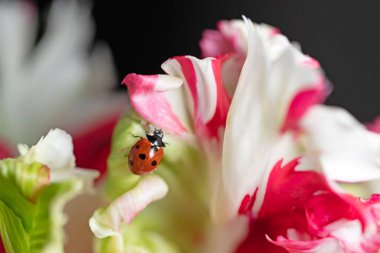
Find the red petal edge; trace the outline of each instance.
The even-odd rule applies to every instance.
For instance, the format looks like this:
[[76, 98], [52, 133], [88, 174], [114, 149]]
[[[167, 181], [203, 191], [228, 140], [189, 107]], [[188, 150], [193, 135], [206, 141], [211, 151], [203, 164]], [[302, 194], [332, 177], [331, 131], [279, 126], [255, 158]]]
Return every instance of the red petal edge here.
[[[278, 161], [273, 168], [269, 177], [263, 204], [257, 217], [251, 217], [248, 234], [236, 249], [237, 253], [255, 252], [284, 253], [289, 251], [294, 252], [315, 252], [309, 250], [314, 249], [324, 243], [329, 247], [347, 247], [344, 242], [338, 243], [338, 239], [331, 236], [326, 226], [338, 220], [358, 220], [362, 227], [361, 252], [376, 252], [380, 245], [379, 227], [371, 238], [364, 234], [365, 229], [373, 224], [380, 216], [380, 195], [373, 195], [369, 201], [363, 201], [350, 195], [336, 192], [329, 184], [323, 175], [313, 171], [295, 171], [300, 159], [296, 159], [282, 166], [282, 160]], [[250, 214], [246, 209], [252, 206], [252, 198], [248, 195], [243, 198], [239, 211], [242, 214]], [[302, 236], [302, 240], [291, 240], [286, 237], [289, 229], [295, 230]]]

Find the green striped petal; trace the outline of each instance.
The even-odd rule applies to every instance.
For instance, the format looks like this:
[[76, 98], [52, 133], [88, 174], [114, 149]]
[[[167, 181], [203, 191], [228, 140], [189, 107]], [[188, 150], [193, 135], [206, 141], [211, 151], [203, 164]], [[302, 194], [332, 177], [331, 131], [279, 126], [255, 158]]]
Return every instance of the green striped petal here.
[[208, 191], [206, 187], [207, 173], [205, 159], [196, 144], [192, 145], [167, 134], [163, 140], [168, 143], [165, 149], [162, 161], [153, 175], [160, 178], [168, 185], [169, 193], [162, 199], [152, 203], [135, 216], [131, 222], [127, 219], [120, 223], [118, 229], [113, 226], [120, 217], [116, 211], [116, 203], [136, 189], [144, 176], [138, 176], [131, 173], [128, 167], [128, 155], [131, 148], [139, 138], [133, 136], [145, 136], [146, 123], [138, 118], [134, 113], [130, 112], [120, 120], [114, 131], [112, 146], [108, 162], [108, 175], [103, 189], [106, 200], [111, 204], [97, 210], [93, 217], [101, 227], [105, 233], [98, 233], [99, 238], [95, 238], [95, 251], [99, 253], [110, 252], [147, 252], [151, 253], [168, 252], [195, 252], [199, 248], [209, 226], [208, 205]]

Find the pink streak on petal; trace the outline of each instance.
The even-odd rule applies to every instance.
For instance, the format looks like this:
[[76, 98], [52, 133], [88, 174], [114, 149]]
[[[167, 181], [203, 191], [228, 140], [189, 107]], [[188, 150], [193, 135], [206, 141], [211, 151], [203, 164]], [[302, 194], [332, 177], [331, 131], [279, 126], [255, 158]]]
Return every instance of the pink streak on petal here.
[[296, 94], [291, 102], [286, 116], [283, 124], [281, 128], [281, 132], [284, 132], [288, 130], [292, 130], [299, 131], [299, 121], [309, 108], [316, 104], [322, 103], [327, 96], [329, 92], [324, 82], [324, 79], [322, 75], [320, 75], [317, 82], [313, 88], [301, 90]]
[[215, 113], [213, 117], [206, 125], [208, 137], [211, 139], [214, 138], [220, 141], [219, 130], [221, 128], [225, 128], [227, 116], [229, 108], [231, 102], [231, 98], [227, 94], [222, 83], [222, 73], [221, 66], [224, 59], [222, 58], [220, 59], [216, 59], [212, 61], [212, 65], [214, 74], [217, 91], [217, 97], [216, 108]]
[[366, 124], [366, 126], [368, 130], [376, 133], [380, 133], [380, 116], [376, 117], [372, 122]]
[[307, 57], [302, 63], [305, 67], [306, 66], [310, 68], [314, 68], [316, 69], [320, 68], [320, 65], [318, 61], [311, 57]]
[[89, 127], [84, 131], [73, 136], [74, 154], [76, 158], [76, 165], [82, 168], [87, 168], [96, 169], [100, 172], [100, 176], [97, 181], [104, 177], [106, 173], [107, 169], [107, 160], [110, 152], [111, 142], [113, 130], [118, 120], [119, 116], [115, 116], [104, 120], [94, 125]]
[[238, 214], [243, 215], [249, 215], [251, 212], [254, 202], [255, 202], [258, 190], [258, 188], [257, 187], [253, 195], [246, 194], [241, 202], [238, 212]]
[[[236, 54], [245, 54], [245, 53], [241, 45], [242, 45], [242, 39], [240, 35], [240, 30], [233, 26], [233, 21], [228, 21], [222, 20], [217, 23], [217, 27], [219, 31], [224, 37], [225, 43], [227, 43], [232, 46], [230, 47], [232, 48], [226, 48], [226, 49], [225, 53]], [[214, 55], [217, 56], [219, 55]]]
[[158, 81], [159, 75], [144, 75], [130, 74], [123, 78], [125, 79], [121, 82], [127, 86], [132, 106], [142, 117], [161, 128], [178, 135], [182, 135], [187, 132], [187, 131], [174, 112], [164, 93], [160, 91], [155, 91], [154, 88]]
[[[222, 62], [226, 59], [222, 58], [213, 59], [211, 63], [211, 68], [212, 66], [214, 80], [209, 80], [209, 82], [203, 80], [199, 80], [196, 73], [195, 69], [194, 64], [190, 59], [186, 57], [178, 57], [172, 58], [180, 64], [182, 72], [186, 80], [186, 84], [188, 85], [193, 101], [194, 108], [193, 113], [194, 128], [199, 136], [205, 136], [210, 139], [214, 138], [220, 141], [219, 133], [219, 129], [225, 127], [227, 115], [230, 103], [230, 99], [225, 90], [222, 83], [222, 75], [221, 68]], [[215, 111], [213, 117], [207, 122], [203, 122], [202, 117], [202, 112], [200, 111], [199, 100], [199, 91], [198, 89], [199, 85], [208, 85], [214, 82], [211, 81], [215, 81], [216, 87], [216, 94], [217, 98]], [[199, 82], [205, 82], [203, 83], [197, 83]]]
[[245, 54], [241, 44], [242, 44], [242, 39], [240, 35], [240, 31], [233, 25], [233, 21], [226, 21], [222, 20], [217, 23], [218, 30], [205, 30], [200, 41], [200, 46], [202, 53], [202, 57], [220, 57], [226, 54]]
[[230, 41], [223, 36], [219, 31], [213, 30], [205, 30], [203, 33], [202, 38], [200, 42], [200, 46], [202, 53], [202, 57], [213, 57], [222, 55], [234, 52], [234, 47], [231, 41]]
[[281, 30], [279, 28], [273, 27], [272, 27], [270, 31], [270, 36], [280, 35], [281, 34]]
[[193, 113], [193, 117], [195, 122], [199, 121], [201, 117], [200, 115], [199, 108], [199, 100], [197, 86], [197, 78], [196, 74], [195, 69], [192, 62], [189, 58], [185, 57], [174, 57], [173, 59], [177, 61], [180, 65], [181, 66], [181, 70], [185, 78], [191, 94], [193, 101], [194, 108]]

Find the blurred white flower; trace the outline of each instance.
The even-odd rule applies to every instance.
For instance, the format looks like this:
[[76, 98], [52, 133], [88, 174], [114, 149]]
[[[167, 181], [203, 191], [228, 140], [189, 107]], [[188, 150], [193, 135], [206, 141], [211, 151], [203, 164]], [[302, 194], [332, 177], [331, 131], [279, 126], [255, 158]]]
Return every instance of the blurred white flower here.
[[72, 134], [85, 131], [89, 126], [119, 115], [126, 102], [125, 98], [111, 92], [115, 83], [115, 75], [111, 56], [108, 47], [103, 44], [95, 44], [94, 49], [88, 52], [90, 46], [93, 40], [94, 28], [89, 5], [85, 4], [80, 4], [76, 1], [53, 1], [46, 22], [46, 28], [39, 41], [35, 45], [37, 34], [37, 16], [36, 9], [29, 2], [21, 1], [6, 1], [0, 3], [0, 138], [5, 139], [12, 147], [19, 143], [26, 143], [30, 145], [51, 128], [56, 127], [64, 128]]

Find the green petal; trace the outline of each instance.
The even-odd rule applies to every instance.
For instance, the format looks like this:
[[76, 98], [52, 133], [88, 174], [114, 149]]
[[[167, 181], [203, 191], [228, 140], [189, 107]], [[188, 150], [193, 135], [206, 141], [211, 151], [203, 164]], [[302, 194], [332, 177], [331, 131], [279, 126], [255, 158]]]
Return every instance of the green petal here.
[[110, 201], [136, 186], [140, 178], [141, 177], [131, 173], [128, 166], [128, 155], [131, 148], [139, 138], [133, 136], [145, 136], [145, 132], [141, 125], [139, 120], [134, 114], [121, 118], [114, 130], [110, 155], [108, 159], [108, 164], [107, 179], [105, 183], [105, 188], [104, 188], [106, 196]]
[[63, 214], [63, 207], [68, 201], [81, 191], [83, 184], [79, 179], [75, 179], [49, 184], [40, 184], [41, 181], [46, 182], [46, 173], [41, 168], [45, 167], [38, 163], [34, 163], [30, 165], [26, 165], [21, 162], [14, 159], [0, 160], [0, 232], [7, 252], [28, 253], [54, 252], [55, 253], [63, 252], [63, 226], [65, 222], [65, 217]]
[[70, 180], [62, 182], [50, 184], [47, 188], [43, 190], [37, 202], [34, 220], [34, 225], [30, 237], [30, 253], [45, 253], [52, 252], [56, 253], [63, 252], [63, 243], [64, 239], [63, 226], [65, 223], [66, 218], [63, 212], [64, 205], [76, 195], [80, 192], [83, 185], [81, 181], [77, 180]]
[[0, 161], [0, 172], [5, 178], [9, 179], [15, 183], [25, 197], [33, 201], [36, 199], [40, 191], [49, 183], [50, 179], [50, 170], [44, 165], [40, 163], [36, 162], [30, 164], [26, 164], [20, 159], [5, 159]]
[[[97, 252], [107, 252], [107, 249], [112, 248], [117, 252], [123, 252], [127, 249], [131, 252], [194, 252], [198, 250], [209, 225], [208, 206], [208, 191], [206, 182], [208, 173], [204, 155], [196, 145], [191, 145], [168, 134], [163, 139], [169, 143], [165, 149], [163, 159], [154, 173], [164, 179], [169, 187], [169, 193], [165, 198], [151, 204], [135, 217], [130, 224], [123, 223], [120, 227], [120, 232], [122, 239], [116, 236], [108, 237], [101, 239], [95, 239]], [[132, 136], [145, 136], [141, 121], [132, 112], [121, 119], [115, 129], [111, 151], [108, 163], [108, 177], [105, 183], [105, 190], [107, 198], [111, 201], [135, 187], [141, 177], [130, 173], [128, 166], [128, 156], [130, 149], [138, 139]]]
[[33, 222], [33, 218], [35, 206], [24, 197], [19, 189], [13, 184], [9, 180], [5, 179], [1, 174], [0, 177], [0, 199], [4, 204], [10, 208], [21, 221], [25, 230], [30, 231], [32, 227]]
[[0, 201], [0, 230], [2, 241], [7, 253], [13, 253], [28, 252], [29, 244], [29, 236], [26, 232], [24, 228], [21, 220], [4, 202]]

